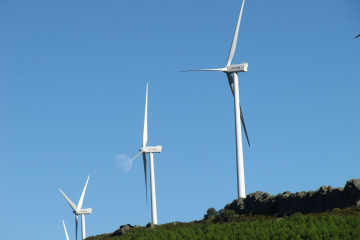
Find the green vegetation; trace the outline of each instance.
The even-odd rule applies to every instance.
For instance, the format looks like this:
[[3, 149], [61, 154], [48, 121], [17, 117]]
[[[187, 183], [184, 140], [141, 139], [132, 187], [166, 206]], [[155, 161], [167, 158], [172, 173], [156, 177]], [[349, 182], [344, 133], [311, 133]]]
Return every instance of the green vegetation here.
[[225, 210], [221, 210], [217, 212], [213, 209], [209, 209], [205, 215], [204, 220], [187, 223], [172, 223], [160, 225], [153, 229], [140, 227], [138, 228], [133, 228], [123, 236], [110, 237], [110, 233], [88, 238], [88, 240], [117, 240], [131, 240], [133, 239], [146, 240], [150, 239], [155, 240], [182, 240], [186, 239], [197, 240], [239, 240], [243, 239], [266, 240], [284, 240], [291, 239], [298, 240], [302, 239], [325, 240], [352, 240], [356, 239], [360, 240], [360, 208], [353, 208], [344, 209], [335, 209], [331, 212], [303, 215], [299, 213], [281, 218], [270, 216], [252, 215], [254, 216], [236, 215], [233, 211]]
[[216, 215], [217, 212], [216, 212], [215, 208], [210, 208], [206, 211], [208, 212], [204, 215], [204, 219], [206, 220], [210, 219], [214, 219]]

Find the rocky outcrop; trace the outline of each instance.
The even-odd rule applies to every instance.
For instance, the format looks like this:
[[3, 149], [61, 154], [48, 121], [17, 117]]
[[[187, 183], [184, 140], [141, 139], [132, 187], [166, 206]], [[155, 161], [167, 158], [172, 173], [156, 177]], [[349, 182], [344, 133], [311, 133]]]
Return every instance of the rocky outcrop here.
[[153, 223], [149, 222], [146, 226], [146, 228], [154, 228], [157, 226]]
[[117, 236], [121, 236], [125, 234], [127, 232], [131, 230], [131, 228], [132, 228], [134, 227], [129, 224], [124, 225], [120, 226], [118, 230], [117, 230], [113, 233], [111, 235], [112, 237]]
[[304, 213], [323, 212], [331, 210], [335, 208], [344, 208], [352, 206], [360, 206], [360, 179], [353, 179], [346, 182], [345, 188], [335, 188], [323, 186], [315, 191], [291, 193], [287, 191], [281, 194], [275, 196], [259, 191], [250, 194], [244, 199], [236, 199], [231, 203], [226, 205], [225, 209], [233, 210], [238, 214], [248, 214], [246, 215], [254, 214], [277, 215], [282, 216], [292, 214], [297, 212]]
[[[129, 224], [125, 224], [127, 225], [122, 225], [114, 232], [110, 235], [112, 237], [125, 235], [127, 232], [134, 228], [138, 228], [142, 227], [138, 225], [133, 226]], [[149, 222], [146, 226], [146, 228], [154, 228], [157, 226], [154, 224]]]
[[133, 226], [129, 224], [124, 225], [120, 226], [118, 230], [117, 230], [111, 234], [112, 237], [117, 236], [121, 236], [125, 234], [133, 228], [138, 228], [141, 226], [137, 225]]

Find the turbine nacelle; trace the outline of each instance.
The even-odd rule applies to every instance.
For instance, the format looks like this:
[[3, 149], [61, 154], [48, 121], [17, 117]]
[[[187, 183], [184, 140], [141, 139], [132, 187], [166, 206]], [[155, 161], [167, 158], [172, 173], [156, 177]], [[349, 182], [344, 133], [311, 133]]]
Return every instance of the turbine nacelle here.
[[239, 64], [229, 65], [222, 68], [216, 68], [206, 69], [202, 69], [186, 70], [180, 72], [198, 71], [215, 71], [227, 73], [231, 73], [246, 72], [248, 71], [248, 63], [242, 62], [244, 63]]
[[244, 63], [246, 62], [243, 63], [234, 65], [230, 65], [225, 68], [224, 72], [228, 73], [241, 72], [247, 72], [248, 70], [248, 63]]
[[91, 214], [92, 212], [92, 208], [88, 208], [86, 209], [77, 209], [74, 211], [73, 212], [78, 215], [85, 214], [83, 215], [87, 214]]
[[160, 145], [156, 146], [147, 146], [140, 149], [139, 150], [140, 152], [147, 153], [160, 153], [162, 150], [162, 146]]

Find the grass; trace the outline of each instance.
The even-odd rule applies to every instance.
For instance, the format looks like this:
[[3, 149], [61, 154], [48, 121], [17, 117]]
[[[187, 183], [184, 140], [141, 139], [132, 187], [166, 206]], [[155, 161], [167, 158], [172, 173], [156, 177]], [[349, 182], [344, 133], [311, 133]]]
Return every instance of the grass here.
[[119, 236], [111, 237], [111, 234], [104, 234], [87, 238], [89, 240], [130, 240], [134, 239], [143, 240], [151, 239], [156, 240], [182, 240], [186, 239], [197, 240], [221, 240], [247, 240], [251, 239], [262, 240], [280, 240], [291, 239], [298, 240], [302, 239], [327, 240], [352, 240], [356, 239], [360, 240], [360, 208], [353, 207], [345, 209], [335, 209], [329, 212], [310, 214], [303, 215], [299, 213], [279, 218], [272, 216], [254, 215], [250, 216], [242, 215], [235, 215], [230, 221], [226, 221], [218, 216], [213, 216], [206, 220], [184, 223], [171, 223], [160, 225], [153, 229], [141, 227], [137, 228], [133, 228], [123, 236]]

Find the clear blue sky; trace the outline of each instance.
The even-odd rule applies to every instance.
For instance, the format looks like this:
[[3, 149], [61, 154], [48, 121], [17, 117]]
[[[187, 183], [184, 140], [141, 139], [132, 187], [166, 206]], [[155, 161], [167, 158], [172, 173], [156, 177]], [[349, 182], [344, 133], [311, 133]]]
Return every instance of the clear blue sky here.
[[[70, 208], [59, 192], [59, 186], [77, 204], [87, 176], [91, 176], [83, 207], [93, 207], [93, 214], [86, 216], [87, 236], [115, 231], [122, 224], [144, 225], [151, 220], [150, 204], [146, 205], [142, 162], [140, 158], [135, 161], [130, 172], [125, 172], [117, 166], [115, 159], [118, 154], [136, 155], [142, 142], [142, 135], [146, 82], [149, 82], [149, 145], [163, 144], [163, 153], [155, 155], [155, 168], [159, 223], [199, 220], [209, 207], [222, 208], [236, 197], [235, 142], [233, 100], [225, 74], [209, 72], [179, 73], [185, 69], [223, 67], [226, 62], [241, 4], [241, 0], [211, 1], [167, 1], [163, 0], [149, 1], [94, 1], [41, 1], [1, 0], [0, 8], [0, 239], [65, 239], [61, 220], [65, 219], [71, 240], [74, 239], [74, 218]], [[249, 62], [249, 72], [239, 74], [240, 98], [252, 146], [244, 146], [246, 193], [262, 190], [274, 194], [285, 191], [315, 190], [322, 185], [343, 186], [348, 179], [359, 178], [360, 160], [360, 39], [353, 38], [360, 33], [360, 2], [356, 0], [290, 1], [286, 0], [264, 1], [246, 0], [238, 43], [233, 63]]]

